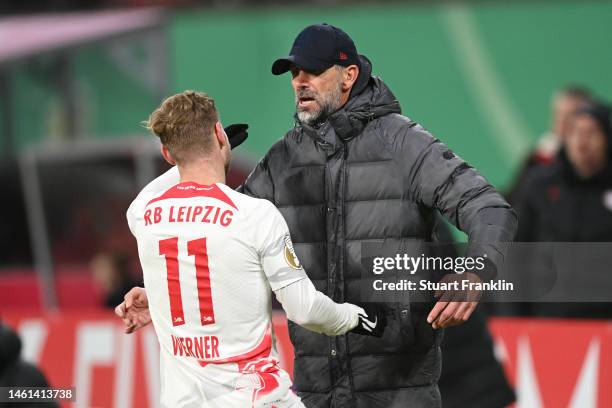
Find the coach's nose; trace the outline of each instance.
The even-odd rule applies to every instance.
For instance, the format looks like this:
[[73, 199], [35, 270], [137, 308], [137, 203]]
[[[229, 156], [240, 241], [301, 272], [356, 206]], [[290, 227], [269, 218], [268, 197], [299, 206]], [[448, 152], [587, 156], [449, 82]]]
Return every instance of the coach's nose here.
[[309, 84], [312, 76], [313, 75], [309, 73], [302, 69], [295, 69], [292, 73], [292, 82], [293, 86], [297, 89], [301, 89], [307, 87]]

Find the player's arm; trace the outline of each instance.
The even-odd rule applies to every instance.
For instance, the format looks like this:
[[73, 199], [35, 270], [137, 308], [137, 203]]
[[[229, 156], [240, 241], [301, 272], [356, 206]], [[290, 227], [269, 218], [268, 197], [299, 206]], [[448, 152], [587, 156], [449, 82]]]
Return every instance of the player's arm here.
[[351, 331], [355, 333], [380, 337], [386, 324], [386, 318], [382, 309], [368, 306], [362, 307], [348, 303], [338, 304], [322, 293], [316, 290], [310, 279], [306, 277], [274, 291], [277, 299], [284, 309], [288, 319], [309, 330], [331, 336], [341, 335]]
[[352, 330], [357, 333], [377, 336], [381, 336], [386, 322], [382, 308], [365, 305], [361, 307], [348, 303], [338, 304], [322, 293], [317, 291], [302, 267], [293, 248], [287, 225], [281, 214], [269, 201], [266, 205], [266, 215], [259, 231], [264, 232], [260, 237], [259, 250], [262, 267], [273, 291], [286, 312], [288, 319], [310, 330], [332, 336], [340, 335]]
[[305, 328], [315, 332], [333, 336], [341, 335], [356, 327], [362, 309], [349, 303], [337, 304], [322, 293], [316, 290], [310, 279], [304, 278], [281, 288], [275, 291], [276, 298], [281, 304], [286, 314], [288, 319]]

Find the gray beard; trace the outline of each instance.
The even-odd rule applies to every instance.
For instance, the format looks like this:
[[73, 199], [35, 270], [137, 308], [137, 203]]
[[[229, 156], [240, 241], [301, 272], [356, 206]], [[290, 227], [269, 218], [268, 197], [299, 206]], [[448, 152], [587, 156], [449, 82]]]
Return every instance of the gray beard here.
[[324, 111], [327, 109], [319, 109], [313, 112], [303, 111], [297, 110], [297, 116], [300, 122], [312, 126], [321, 123], [325, 121], [330, 114]]
[[320, 108], [312, 112], [306, 111], [301, 111], [296, 107], [297, 116], [300, 122], [312, 126], [323, 122], [332, 114], [340, 108], [340, 104], [342, 92], [341, 85], [340, 83], [327, 95], [315, 98]]

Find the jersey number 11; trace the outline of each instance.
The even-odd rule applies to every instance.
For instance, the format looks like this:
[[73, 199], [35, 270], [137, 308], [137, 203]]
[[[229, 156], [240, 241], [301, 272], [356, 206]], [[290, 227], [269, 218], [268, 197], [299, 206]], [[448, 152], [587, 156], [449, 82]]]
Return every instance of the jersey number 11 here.
[[[195, 261], [196, 277], [201, 325], [215, 324], [215, 319], [212, 301], [212, 297], [207, 249], [206, 238], [201, 238], [194, 240], [188, 241], [187, 244], [188, 255], [194, 257]], [[172, 322], [173, 326], [177, 326], [185, 324], [180, 282], [178, 255], [178, 237], [173, 237], [159, 241], [159, 254], [165, 256], [167, 275], [167, 285], [168, 289]]]

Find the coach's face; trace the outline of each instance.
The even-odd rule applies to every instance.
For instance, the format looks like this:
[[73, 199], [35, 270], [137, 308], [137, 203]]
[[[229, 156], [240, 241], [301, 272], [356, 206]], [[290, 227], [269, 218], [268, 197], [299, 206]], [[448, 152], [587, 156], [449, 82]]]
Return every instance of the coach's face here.
[[292, 86], [295, 93], [296, 112], [300, 121], [310, 125], [315, 124], [324, 120], [331, 114], [336, 111], [344, 105], [348, 99], [350, 91], [357, 77], [359, 71], [357, 66], [353, 65], [348, 67], [333, 66], [324, 71], [312, 71], [293, 65], [290, 70], [292, 75]]

